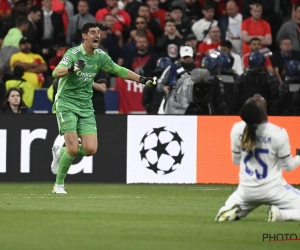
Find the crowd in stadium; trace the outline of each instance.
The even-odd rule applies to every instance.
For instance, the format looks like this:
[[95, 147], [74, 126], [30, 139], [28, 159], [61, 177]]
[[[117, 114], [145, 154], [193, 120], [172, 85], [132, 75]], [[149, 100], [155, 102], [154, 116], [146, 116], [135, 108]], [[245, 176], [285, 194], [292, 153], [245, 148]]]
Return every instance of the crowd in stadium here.
[[[60, 61], [68, 48], [80, 45], [82, 39], [81, 34], [81, 26], [87, 22], [98, 22], [101, 35], [99, 48], [105, 51], [112, 58], [114, 62], [144, 76], [153, 76], [159, 58], [168, 57], [174, 62], [180, 59], [180, 48], [184, 45], [190, 45], [193, 50], [193, 60], [196, 67], [203, 67], [202, 61], [204, 57], [208, 56], [212, 49], [220, 50], [227, 54], [230, 59], [230, 66], [236, 75], [244, 75], [249, 64], [249, 58], [252, 52], [268, 47], [272, 52], [272, 56], [263, 61], [264, 65], [262, 70], [273, 75], [279, 85], [285, 81], [288, 70], [286, 66], [289, 61], [294, 61], [293, 67], [300, 67], [295, 61], [300, 61], [300, 1], [296, 0], [158, 0], [26, 0], [0, 0], [0, 73], [1, 81], [0, 100], [2, 104], [5, 100], [5, 107], [9, 106], [10, 97], [4, 94], [10, 88], [22, 89], [23, 101], [28, 108], [32, 106], [33, 93], [35, 89], [44, 88], [52, 88], [55, 84], [51, 75], [52, 71]], [[110, 87], [110, 75], [101, 69], [95, 79], [103, 79], [108, 88]], [[17, 90], [9, 92], [18, 95]], [[295, 69], [292, 74], [299, 75]], [[103, 93], [100, 94], [99, 98], [103, 98]], [[99, 94], [95, 89], [95, 95]], [[17, 112], [22, 112], [17, 108]]]

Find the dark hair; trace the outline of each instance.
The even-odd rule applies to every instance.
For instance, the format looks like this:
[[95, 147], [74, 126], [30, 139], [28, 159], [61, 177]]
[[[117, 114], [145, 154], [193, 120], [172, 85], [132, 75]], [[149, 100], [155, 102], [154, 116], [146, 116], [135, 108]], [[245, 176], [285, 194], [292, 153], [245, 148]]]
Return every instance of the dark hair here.
[[78, 0], [77, 4], [77, 6], [79, 2], [85, 2], [89, 7], [89, 4], [87, 0]]
[[288, 40], [292, 41], [293, 40], [289, 37], [284, 37], [280, 39], [280, 46], [282, 44], [284, 40]]
[[41, 12], [41, 10], [38, 6], [34, 5], [35, 6], [31, 6], [28, 11], [28, 14], [33, 13]]
[[86, 34], [88, 33], [90, 28], [95, 28], [99, 27], [99, 24], [97, 22], [91, 23], [93, 22], [88, 22], [86, 23], [82, 26], [81, 31], [82, 33]]
[[300, 2], [296, 2], [298, 3], [294, 6], [294, 10], [297, 10], [298, 7], [300, 7]]
[[249, 44], [250, 44], [254, 41], [260, 41], [261, 43], [261, 40], [259, 38], [255, 37], [251, 39], [250, 38]]
[[25, 16], [19, 16], [16, 20], [16, 27], [20, 27], [20, 26], [28, 24], [29, 22], [28, 18]]
[[232, 43], [228, 40], [224, 40], [226, 41], [222, 41], [221, 46], [223, 47], [227, 47], [228, 49], [232, 49]]
[[146, 30], [142, 30], [144, 29], [140, 30], [137, 30], [136, 35], [138, 37], [146, 37], [147, 39], [147, 34]]
[[149, 9], [149, 5], [145, 4], [147, 3], [142, 3], [139, 7], [138, 9], [140, 9], [140, 7], [145, 7]]
[[202, 7], [202, 10], [206, 10], [213, 9], [215, 10], [215, 5], [211, 2], [205, 2]]
[[241, 119], [246, 122], [246, 126], [243, 132], [241, 143], [242, 148], [246, 150], [247, 151], [249, 151], [255, 147], [256, 139], [256, 134], [257, 124], [261, 123], [264, 120], [265, 116], [263, 110], [254, 100], [250, 100], [245, 103], [242, 108], [240, 114]]
[[135, 22], [138, 18], [140, 18], [144, 19], [146, 25], [147, 23], [147, 19], [143, 16], [138, 16], [135, 18]]
[[17, 64], [14, 68], [13, 72], [13, 76], [18, 78], [21, 79], [24, 74], [25, 71], [23, 67], [18, 65]]
[[164, 27], [169, 21], [169, 23], [173, 23], [176, 24], [175, 20], [173, 18], [169, 18], [165, 20]]
[[22, 107], [26, 107], [26, 106], [23, 101], [22, 99], [22, 95], [21, 91], [17, 88], [11, 88], [9, 89], [8, 89], [5, 95], [5, 99], [2, 107], [1, 110], [2, 113], [11, 113], [12, 111], [10, 104], [7, 99], [8, 99], [12, 91], [15, 91], [19, 93], [20, 95], [20, 103], [18, 107], [18, 113], [20, 112], [21, 108]]

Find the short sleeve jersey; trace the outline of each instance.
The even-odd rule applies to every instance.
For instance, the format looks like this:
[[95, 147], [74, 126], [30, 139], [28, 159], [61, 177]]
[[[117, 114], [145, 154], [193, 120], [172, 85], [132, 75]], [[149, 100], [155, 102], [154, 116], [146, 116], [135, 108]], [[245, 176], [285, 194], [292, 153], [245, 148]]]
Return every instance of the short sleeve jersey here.
[[271, 187], [278, 184], [282, 181], [282, 170], [278, 165], [279, 158], [285, 158], [291, 154], [288, 134], [285, 129], [268, 122], [259, 124], [256, 131], [256, 144], [254, 149], [248, 152], [241, 148], [241, 140], [246, 123], [242, 121], [241, 122], [235, 123], [231, 131], [231, 149], [233, 154], [239, 154], [241, 155], [239, 176], [241, 185], [251, 187], [262, 186], [267, 187]]
[[59, 80], [58, 89], [53, 107], [53, 111], [56, 111], [57, 108], [71, 110], [74, 112], [80, 113], [80, 115], [84, 115], [86, 110], [86, 116], [91, 111], [93, 111], [93, 107], [91, 98], [93, 94], [93, 90], [92, 88], [94, 81], [94, 79], [100, 69], [103, 69], [104, 71], [111, 72], [117, 67], [118, 67], [106, 53], [100, 49], [96, 49], [93, 55], [88, 55], [85, 51], [82, 45], [69, 49], [65, 54], [62, 59], [59, 63], [56, 68], [69, 67], [75, 64], [79, 59], [84, 60], [86, 64], [83, 70], [71, 73], [63, 77]]

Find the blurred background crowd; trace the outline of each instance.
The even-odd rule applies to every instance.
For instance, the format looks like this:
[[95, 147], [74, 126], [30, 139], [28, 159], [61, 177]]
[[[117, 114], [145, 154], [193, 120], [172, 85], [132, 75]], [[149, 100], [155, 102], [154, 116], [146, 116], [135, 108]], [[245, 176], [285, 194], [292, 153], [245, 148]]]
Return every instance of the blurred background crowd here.
[[[152, 0], [15, 0], [0, 0], [0, 101], [7, 103], [8, 97], [4, 94], [11, 88], [21, 89], [20, 93], [26, 106], [31, 108], [35, 90], [42, 88], [55, 89], [55, 84], [51, 75], [52, 71], [57, 65], [68, 48], [80, 45], [81, 41], [81, 26], [86, 22], [98, 22], [101, 33], [101, 39], [99, 48], [107, 52], [114, 62], [144, 76], [153, 76], [157, 69], [158, 59], [168, 57], [173, 64], [177, 63], [188, 66], [191, 62], [197, 68], [207, 68], [212, 73], [214, 64], [208, 60], [212, 50], [217, 50], [228, 56], [229, 60], [224, 67], [231, 68], [234, 75], [235, 83], [243, 81], [243, 76], [247, 75], [247, 69], [256, 66], [260, 66], [260, 71], [267, 73], [274, 78], [271, 80], [284, 89], [283, 83], [300, 72], [300, 43], [300, 1], [295, 0]], [[94, 81], [101, 79], [98, 84], [105, 84], [107, 88], [114, 87], [114, 82], [109, 74], [100, 70]], [[95, 103], [99, 102], [96, 111], [105, 112], [103, 104], [103, 92], [99, 93], [95, 90]], [[272, 51], [260, 61], [259, 56], [251, 53], [267, 48]], [[165, 94], [169, 94], [170, 88], [166, 84], [161, 86], [161, 91]], [[180, 51], [183, 45], [188, 45], [190, 49]], [[53, 93], [49, 91], [49, 99], [53, 100]], [[251, 56], [252, 65], [248, 64]]]

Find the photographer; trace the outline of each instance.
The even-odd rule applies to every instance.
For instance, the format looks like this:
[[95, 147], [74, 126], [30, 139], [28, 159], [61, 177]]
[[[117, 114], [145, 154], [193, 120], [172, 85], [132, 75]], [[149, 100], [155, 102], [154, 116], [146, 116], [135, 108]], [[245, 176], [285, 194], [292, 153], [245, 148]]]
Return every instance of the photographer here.
[[272, 75], [264, 70], [265, 66], [265, 62], [268, 57], [272, 54], [268, 49], [264, 49], [260, 50], [257, 50], [251, 53], [248, 60], [249, 66], [246, 72], [239, 77], [236, 82], [235, 96], [238, 101], [236, 113], [248, 99], [255, 94], [259, 94], [263, 96], [268, 104], [268, 113], [273, 115], [277, 115], [279, 107], [278, 102], [279, 94], [279, 83], [276, 77]]
[[190, 75], [186, 74], [179, 79], [176, 84], [170, 96], [165, 108], [165, 114], [214, 114], [214, 111], [212, 103], [213, 89], [212, 83], [209, 81], [210, 75], [209, 70], [196, 68], [192, 70]]
[[[158, 112], [164, 96], [163, 92], [160, 92], [156, 90], [157, 85], [153, 85], [155, 86], [145, 86], [143, 90], [142, 103], [146, 110], [148, 114], [157, 114]], [[158, 78], [160, 78], [165, 69], [173, 64], [172, 60], [167, 57], [163, 57], [158, 59], [156, 64], [156, 68], [153, 72], [153, 76], [155, 76]]]
[[193, 58], [193, 48], [187, 45], [185, 45], [180, 47], [180, 59], [173, 64], [166, 68], [165, 70], [158, 81], [157, 91], [162, 92], [164, 92], [166, 96], [166, 103], [167, 101], [170, 93], [175, 85], [176, 85], [177, 81], [182, 75], [190, 73], [192, 70], [196, 68]]
[[228, 54], [218, 51], [211, 51], [209, 55], [203, 58], [201, 63], [201, 67], [206, 69], [210, 72], [211, 76], [211, 81], [213, 85], [213, 104], [216, 114], [235, 114], [235, 109], [236, 101], [234, 98], [235, 81], [238, 77], [236, 73], [232, 70], [231, 66], [232, 66], [231, 60]]
[[288, 60], [290, 61], [286, 61], [285, 66], [286, 72], [283, 78], [283, 82], [280, 84], [279, 89], [279, 102], [278, 106], [280, 106], [280, 115], [300, 115], [300, 62], [295, 60]]

